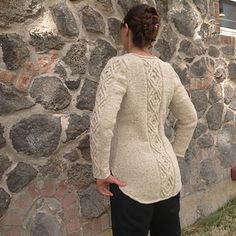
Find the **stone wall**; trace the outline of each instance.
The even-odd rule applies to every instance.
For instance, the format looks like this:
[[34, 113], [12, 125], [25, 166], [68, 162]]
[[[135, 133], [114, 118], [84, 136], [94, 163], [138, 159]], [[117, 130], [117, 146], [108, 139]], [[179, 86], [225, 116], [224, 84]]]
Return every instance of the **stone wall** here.
[[[236, 162], [236, 130], [235, 123], [236, 101], [236, 71], [235, 38], [219, 37], [218, 2], [211, 0], [168, 1], [140, 0], [16, 0], [8, 1], [2, 0], [0, 4], [0, 161], [0, 175], [1, 179], [0, 190], [0, 234], [4, 236], [28, 235], [89, 236], [105, 235], [106, 230], [110, 228], [109, 201], [97, 193], [91, 171], [91, 163], [89, 145], [89, 117], [94, 105], [94, 100], [100, 73], [108, 59], [122, 52], [119, 34], [121, 20], [129, 7], [141, 2], [147, 2], [156, 7], [161, 12], [163, 19], [158, 39], [154, 47], [154, 53], [173, 65], [189, 93], [198, 113], [199, 121], [185, 159], [179, 162], [181, 168], [183, 185], [182, 200], [186, 202], [195, 196], [201, 196], [225, 182], [230, 186], [230, 169]], [[232, 191], [226, 196], [218, 191], [219, 199], [215, 207], [205, 206], [202, 198], [190, 203], [194, 205], [194, 215], [187, 221], [189, 212], [183, 209], [182, 218], [186, 225], [191, 223], [199, 217], [208, 214], [236, 193]], [[173, 140], [176, 121], [170, 113], [166, 126], [166, 133], [170, 140]], [[205, 198], [209, 203], [209, 194]]]

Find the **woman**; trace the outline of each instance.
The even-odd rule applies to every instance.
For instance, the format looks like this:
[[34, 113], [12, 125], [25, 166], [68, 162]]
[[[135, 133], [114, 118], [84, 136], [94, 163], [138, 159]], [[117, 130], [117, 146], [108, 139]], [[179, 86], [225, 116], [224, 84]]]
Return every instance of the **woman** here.
[[[190, 141], [197, 121], [196, 111], [177, 75], [171, 66], [151, 54], [149, 50], [153, 41], [155, 41], [158, 32], [160, 20], [155, 8], [142, 4], [131, 8], [123, 20], [121, 31], [122, 43], [128, 53], [110, 59], [102, 72], [96, 98], [95, 107], [91, 119], [91, 152], [93, 164], [93, 172], [96, 179], [98, 191], [105, 196], [110, 196], [111, 202], [111, 212], [113, 236], [147, 236], [149, 229], [151, 236], [177, 236], [181, 234], [179, 218], [179, 208], [181, 184], [181, 178], [177, 158], [183, 157]], [[178, 120], [178, 125], [174, 142], [170, 144], [164, 133], [164, 124], [169, 108]]]

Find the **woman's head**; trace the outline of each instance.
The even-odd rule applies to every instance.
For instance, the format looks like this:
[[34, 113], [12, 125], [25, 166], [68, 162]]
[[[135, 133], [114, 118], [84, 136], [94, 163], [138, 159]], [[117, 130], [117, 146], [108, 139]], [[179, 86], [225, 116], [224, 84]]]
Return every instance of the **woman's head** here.
[[[139, 48], [150, 47], [153, 41], [154, 42], [155, 41], [157, 36], [160, 24], [160, 18], [155, 8], [149, 6], [145, 4], [140, 4], [130, 9], [124, 18], [124, 20], [122, 24], [122, 41], [126, 49], [128, 49], [128, 45], [127, 39], [128, 41], [128, 36], [132, 39], [132, 43], [137, 47]], [[132, 31], [132, 37], [128, 34], [130, 29], [131, 33]]]

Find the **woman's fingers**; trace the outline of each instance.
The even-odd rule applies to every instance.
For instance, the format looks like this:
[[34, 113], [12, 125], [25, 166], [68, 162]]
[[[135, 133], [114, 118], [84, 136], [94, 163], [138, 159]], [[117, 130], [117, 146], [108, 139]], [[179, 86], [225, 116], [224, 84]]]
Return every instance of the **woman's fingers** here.
[[98, 188], [98, 191], [102, 194], [106, 196], [113, 196], [113, 193], [111, 192], [105, 187], [106, 188]]
[[127, 185], [122, 181], [115, 177], [111, 175], [107, 178], [107, 182], [117, 184], [117, 185], [123, 187]]

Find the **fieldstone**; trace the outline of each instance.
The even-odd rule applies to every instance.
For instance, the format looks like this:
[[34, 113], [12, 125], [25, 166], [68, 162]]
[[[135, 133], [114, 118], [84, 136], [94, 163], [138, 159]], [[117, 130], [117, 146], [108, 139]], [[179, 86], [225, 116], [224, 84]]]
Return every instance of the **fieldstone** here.
[[103, 69], [109, 59], [117, 55], [117, 53], [116, 49], [111, 46], [111, 44], [106, 41], [101, 39], [97, 39], [96, 41], [96, 45], [94, 49], [95, 50], [92, 50], [90, 59], [89, 64], [89, 71], [90, 75], [95, 76], [99, 76]]
[[199, 137], [207, 131], [208, 127], [205, 123], [198, 122], [198, 123], [194, 131], [193, 138], [195, 139]]
[[82, 158], [85, 160], [90, 162], [91, 161], [90, 148], [90, 141], [89, 136], [86, 136], [85, 138], [80, 141], [78, 148], [80, 151], [82, 155]]
[[54, 73], [58, 74], [58, 76], [59, 74], [61, 78], [66, 79], [67, 78], [67, 74], [66, 70], [63, 66], [63, 64], [62, 66], [59, 62], [58, 65], [57, 63], [54, 69]]
[[180, 44], [179, 53], [183, 53], [184, 54], [188, 57], [193, 58], [197, 56], [195, 55], [202, 55], [204, 54], [206, 50], [203, 46], [203, 45], [198, 42], [199, 43], [194, 43], [186, 39], [183, 39]]
[[23, 95], [18, 93], [11, 87], [4, 84], [0, 83], [0, 93], [1, 97], [0, 102], [0, 116], [5, 114], [12, 113], [19, 110], [26, 109], [31, 107], [36, 104], [27, 97]]
[[195, 140], [191, 140], [191, 141], [186, 152], [185, 157], [186, 161], [189, 163], [196, 158], [196, 156], [198, 153], [200, 149], [196, 141]]
[[14, 22], [24, 22], [27, 18], [31, 18], [38, 15], [40, 12], [42, 5], [40, 0], [13, 0], [9, 1], [1, 1], [0, 14], [0, 27], [6, 27], [10, 24]]
[[211, 37], [211, 29], [210, 31], [211, 25], [204, 22], [204, 24], [203, 22], [198, 33], [202, 38], [203, 40], [208, 39]]
[[101, 3], [104, 7], [111, 8], [112, 6], [112, 1], [110, 0], [95, 0], [99, 3]]
[[213, 83], [209, 90], [209, 100], [211, 104], [215, 103], [222, 99], [223, 95], [222, 92], [222, 88], [220, 84], [217, 84], [214, 80]]
[[217, 68], [214, 74], [215, 79], [217, 82], [218, 83], [223, 82], [226, 78], [226, 70], [223, 68]]
[[89, 116], [80, 116], [76, 114], [71, 114], [69, 120], [69, 124], [67, 129], [66, 130], [66, 135], [67, 137], [66, 142], [71, 141], [69, 140], [74, 140], [88, 129], [90, 125], [90, 121]]
[[200, 59], [196, 61], [191, 65], [190, 70], [193, 75], [197, 77], [202, 77], [206, 76], [208, 67], [207, 64], [206, 59], [204, 58], [200, 58]]
[[5, 171], [10, 167], [12, 163], [9, 159], [8, 156], [2, 155], [0, 153], [0, 164], [1, 162], [0, 169], [0, 181]]
[[173, 56], [176, 50], [176, 46], [178, 41], [178, 37], [177, 35], [172, 29], [170, 25], [164, 27], [161, 34], [159, 39], [158, 40], [156, 46], [155, 44], [155, 48], [160, 54], [160, 58], [165, 61], [169, 61]]
[[214, 167], [214, 162], [210, 159], [207, 159], [203, 160], [200, 164], [200, 171], [201, 177], [205, 182], [208, 185], [215, 183], [217, 180], [217, 173]]
[[78, 109], [85, 110], [92, 110], [94, 107], [96, 95], [97, 87], [97, 83], [90, 80], [86, 79], [79, 96], [77, 96], [77, 102], [76, 106]]
[[219, 49], [216, 47], [211, 45], [210, 47], [209, 45], [208, 51], [208, 55], [215, 58], [219, 57], [220, 53]]
[[190, 80], [189, 81], [188, 69], [186, 65], [187, 64], [182, 63], [181, 64], [177, 65], [179, 64], [173, 64], [173, 67], [175, 71], [178, 75], [181, 80], [182, 84], [185, 85], [189, 84]]
[[130, 8], [134, 6], [142, 3], [142, 1], [140, 0], [132, 0], [126, 1], [128, 0], [118, 0], [117, 4], [118, 3], [119, 4], [123, 11], [124, 15], [126, 15], [126, 14]]
[[94, 180], [92, 173], [92, 166], [90, 165], [84, 164], [86, 165], [78, 164], [79, 163], [75, 164], [69, 169], [67, 173], [68, 179], [69, 184], [71, 184], [77, 188], [79, 190], [82, 188], [86, 187], [95, 181]]
[[30, 234], [34, 236], [50, 236], [54, 235], [58, 236], [62, 236], [61, 224], [56, 217], [56, 216], [42, 212], [38, 212], [35, 216], [33, 222], [32, 220], [32, 224], [30, 226]]
[[0, 44], [2, 48], [3, 56], [3, 60], [9, 70], [15, 70], [23, 66], [26, 60], [29, 56], [29, 51], [27, 47], [27, 45], [18, 34], [10, 33], [8, 34], [0, 34]]
[[3, 135], [4, 133], [4, 128], [0, 122], [0, 149], [6, 146], [6, 140]]
[[78, 41], [78, 43], [72, 45], [70, 49], [67, 53], [63, 60], [70, 68], [72, 72], [72, 74], [85, 74], [86, 72], [88, 61], [88, 60], [85, 54], [86, 54], [87, 50], [87, 41], [82, 39]]
[[195, 91], [191, 91], [191, 99], [194, 105], [197, 112], [204, 113], [206, 110], [208, 105], [208, 101], [207, 92], [204, 90], [193, 90]]
[[229, 168], [236, 164], [236, 154], [235, 156], [236, 151], [236, 128], [234, 124], [226, 123], [219, 132], [218, 135], [218, 140], [217, 145], [220, 155], [221, 164], [226, 168]]
[[37, 175], [37, 170], [27, 163], [19, 162], [15, 168], [7, 175], [7, 185], [10, 191], [14, 193], [18, 193], [19, 192], [33, 180]]
[[45, 165], [41, 166], [38, 167], [39, 171], [43, 176], [47, 176], [51, 178], [58, 178], [66, 169], [66, 165], [61, 159], [57, 158], [50, 158]]
[[47, 157], [51, 155], [57, 148], [60, 140], [61, 132], [61, 124], [59, 119], [50, 115], [36, 114], [24, 119], [12, 126], [10, 133], [10, 139], [12, 140], [12, 144], [14, 148], [17, 152], [22, 152], [28, 155], [32, 155], [34, 157], [43, 157], [43, 156]]
[[0, 218], [2, 218], [2, 217], [6, 212], [8, 208], [11, 201], [10, 195], [2, 188], [0, 188]]
[[90, 219], [91, 218], [96, 218], [98, 217], [108, 210], [109, 206], [109, 198], [106, 197], [102, 195], [96, 190], [96, 186], [92, 185], [91, 186], [84, 190], [79, 193], [80, 203], [82, 215], [83, 216]]
[[204, 0], [193, 0], [193, 1], [200, 13], [204, 16], [208, 13], [208, 2]]
[[53, 31], [43, 30], [39, 27], [32, 28], [29, 32], [31, 39], [30, 44], [35, 47], [36, 51], [40, 51], [47, 52], [52, 49], [59, 50], [63, 48], [64, 43], [62, 38], [54, 32]]
[[105, 23], [101, 14], [90, 7], [88, 6], [87, 6], [83, 8], [81, 13], [79, 14], [82, 14], [82, 21], [87, 31], [89, 31], [95, 33], [105, 33]]
[[231, 109], [227, 109], [224, 119], [224, 122], [234, 121], [234, 113]]
[[108, 24], [109, 34], [115, 41], [116, 43], [120, 43], [121, 39], [120, 32], [121, 21], [119, 19], [115, 18], [109, 18], [108, 20]]
[[229, 108], [235, 111], [236, 111], [236, 93], [229, 104]]
[[39, 77], [35, 78], [30, 89], [30, 93], [31, 97], [35, 99], [36, 103], [38, 103], [42, 104], [45, 109], [52, 110], [60, 110], [65, 108], [70, 105], [71, 100], [71, 96], [67, 89], [63, 84], [60, 79], [54, 76], [41, 76], [43, 77]]
[[224, 104], [219, 102], [214, 104], [213, 104], [210, 108], [206, 115], [206, 117], [208, 124], [209, 129], [213, 130], [217, 130], [221, 128], [222, 123], [222, 119], [224, 108]]
[[230, 62], [228, 65], [228, 69], [229, 79], [234, 80], [236, 80], [236, 62]]
[[214, 140], [212, 136], [213, 135], [208, 134], [204, 134], [204, 135], [200, 137], [197, 141], [198, 144], [200, 148], [208, 148], [214, 145]]
[[233, 45], [225, 45], [227, 46], [223, 46], [221, 49], [224, 55], [228, 57], [233, 57], [235, 53], [235, 46]]
[[69, 152], [64, 155], [64, 158], [72, 162], [74, 162], [80, 159], [80, 156], [77, 150], [76, 149]]
[[230, 83], [224, 83], [224, 102], [227, 104], [229, 104], [234, 96], [234, 92], [235, 94], [234, 90], [236, 89], [235, 86], [234, 86]]
[[59, 32], [64, 36], [78, 36], [79, 32], [78, 26], [74, 17], [66, 2], [62, 0], [50, 8], [54, 21], [57, 27]]
[[197, 18], [195, 14], [189, 5], [187, 4], [184, 8], [179, 11], [173, 11], [173, 13], [171, 15], [172, 18], [175, 26], [179, 32], [183, 35], [187, 37], [193, 37], [196, 27], [197, 29], [198, 23]]
[[180, 168], [181, 176], [182, 184], [184, 185], [189, 183], [190, 181], [190, 167], [188, 162], [187, 164], [187, 161], [183, 158], [182, 158], [178, 160], [178, 163]]

